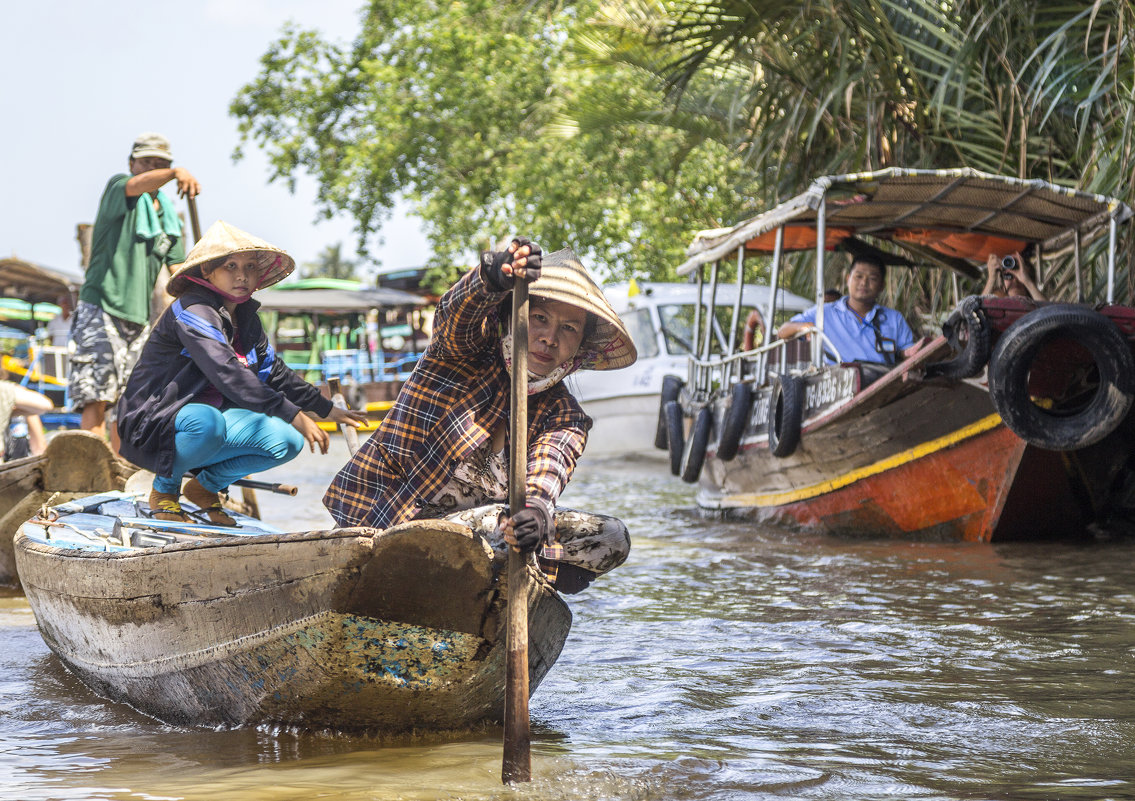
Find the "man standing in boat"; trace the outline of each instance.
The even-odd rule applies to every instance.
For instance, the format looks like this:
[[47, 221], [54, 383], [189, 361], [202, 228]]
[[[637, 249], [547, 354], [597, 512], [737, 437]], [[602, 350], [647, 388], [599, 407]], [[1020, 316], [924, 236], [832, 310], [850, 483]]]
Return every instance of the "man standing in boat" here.
[[[103, 193], [92, 234], [90, 258], [71, 329], [76, 348], [71, 364], [69, 392], [73, 408], [81, 412], [80, 428], [102, 434], [107, 420], [107, 407], [116, 404], [150, 329], [150, 298], [161, 270], [186, 260], [182, 225], [171, 200], [160, 188], [175, 179], [180, 196], [192, 198], [201, 192], [199, 182], [184, 167], [172, 167], [173, 156], [168, 139], [158, 133], [143, 133], [134, 141], [128, 161], [130, 174], [120, 173], [111, 178]], [[118, 452], [119, 439], [113, 417], [109, 423], [111, 447]]]
[[[824, 335], [836, 348], [842, 361], [867, 361], [894, 365], [915, 342], [915, 337], [910, 327], [899, 311], [875, 303], [885, 285], [885, 266], [881, 261], [871, 255], [855, 255], [847, 276], [847, 295], [834, 302], [826, 303], [824, 309]], [[799, 333], [816, 329], [817, 307], [813, 307], [793, 317], [778, 330], [777, 335], [779, 339], [788, 339]], [[829, 352], [828, 361], [835, 361]]]

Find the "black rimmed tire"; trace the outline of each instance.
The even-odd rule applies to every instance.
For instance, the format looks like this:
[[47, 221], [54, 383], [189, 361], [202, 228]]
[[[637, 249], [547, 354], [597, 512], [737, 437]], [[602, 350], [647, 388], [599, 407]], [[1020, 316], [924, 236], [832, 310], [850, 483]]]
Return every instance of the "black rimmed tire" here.
[[[1000, 338], [993, 349], [989, 364], [989, 392], [994, 407], [1009, 429], [1031, 445], [1048, 450], [1061, 451], [1077, 450], [1100, 441], [1113, 432], [1130, 411], [1135, 394], [1135, 358], [1125, 337], [1108, 318], [1091, 309], [1069, 304], [1055, 304], [1037, 309], [1014, 322]], [[1077, 403], [1060, 403], [1045, 409], [1033, 401], [1030, 392], [1030, 372], [1045, 346], [1057, 340], [1069, 340], [1086, 349], [1094, 363], [1093, 389], [1087, 388]]]
[[975, 377], [982, 371], [990, 359], [992, 338], [990, 322], [981, 305], [981, 297], [970, 296], [965, 298], [949, 316], [943, 325], [943, 333], [959, 353], [954, 359], [927, 366], [926, 376], [958, 380]]
[[682, 409], [677, 401], [669, 401], [662, 408], [667, 434], [667, 445], [671, 474], [678, 477], [681, 473], [684, 448], [684, 423]]
[[797, 376], [779, 375], [774, 378], [770, 400], [767, 432], [770, 452], [774, 456], [782, 458], [794, 453], [800, 442], [805, 392], [803, 380]]
[[749, 383], [737, 383], [732, 386], [729, 406], [725, 415], [717, 452], [717, 457], [724, 461], [730, 461], [736, 457], [752, 406], [752, 389]]
[[681, 465], [681, 479], [688, 483], [694, 483], [698, 481], [704, 464], [706, 453], [712, 430], [712, 411], [708, 406], [701, 409], [695, 418], [688, 442], [686, 444]]
[[668, 431], [665, 410], [666, 404], [672, 401], [677, 401], [684, 383], [680, 376], [666, 375], [663, 379], [660, 397], [659, 410], [654, 445], [658, 450], [668, 450]]

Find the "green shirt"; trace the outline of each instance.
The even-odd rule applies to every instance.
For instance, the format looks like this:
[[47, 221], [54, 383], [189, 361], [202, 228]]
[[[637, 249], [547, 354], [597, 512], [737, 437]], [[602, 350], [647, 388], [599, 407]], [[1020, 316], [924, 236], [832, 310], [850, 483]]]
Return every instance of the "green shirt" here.
[[[89, 266], [79, 296], [80, 300], [100, 306], [108, 313], [121, 319], [139, 324], [148, 323], [150, 315], [150, 297], [162, 266], [182, 263], [186, 257], [180, 222], [169, 200], [161, 191], [157, 192], [160, 208], [150, 219], [139, 220], [139, 205], [152, 203], [151, 195], [128, 198], [124, 189], [130, 175], [119, 174], [110, 179], [102, 196], [93, 231]], [[161, 254], [161, 244], [167, 237], [170, 245], [167, 253]]]

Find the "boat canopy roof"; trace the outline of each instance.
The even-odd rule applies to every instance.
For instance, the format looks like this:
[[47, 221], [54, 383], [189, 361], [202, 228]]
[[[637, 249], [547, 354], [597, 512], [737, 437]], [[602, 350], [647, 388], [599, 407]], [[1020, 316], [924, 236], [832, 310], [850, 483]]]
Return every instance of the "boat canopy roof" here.
[[1084, 243], [1105, 232], [1112, 221], [1123, 222], [1131, 216], [1131, 209], [1116, 199], [1069, 189], [1048, 182], [993, 175], [966, 168], [943, 170], [890, 169], [816, 178], [807, 191], [755, 217], [728, 228], [700, 232], [686, 252], [688, 257], [676, 272], [686, 276], [701, 265], [727, 256], [743, 246], [749, 252], [772, 253], [777, 229], [784, 226], [784, 251], [816, 249], [818, 220], [821, 207], [825, 207], [825, 247], [829, 250], [841, 245], [853, 251], [860, 236], [889, 240], [914, 257], [930, 259], [968, 275], [978, 275], [972, 262], [984, 262], [988, 254], [1018, 251], [1033, 243], [1050, 255], [1072, 247], [1078, 233]]
[[427, 305], [427, 299], [419, 295], [398, 290], [373, 287], [356, 289], [328, 288], [302, 289], [268, 289], [256, 293], [255, 297], [261, 304], [262, 311], [287, 311], [301, 313], [346, 313], [365, 312], [373, 308], [414, 308]]
[[54, 304], [62, 294], [72, 293], [81, 283], [81, 277], [12, 257], [0, 260], [0, 297], [18, 299], [31, 304], [49, 303]]
[[[699, 302], [699, 291], [696, 283], [655, 282], [637, 281], [606, 284], [601, 288], [615, 311], [621, 314], [627, 310], [648, 305], [695, 304]], [[768, 306], [771, 293], [767, 284], [745, 284], [743, 292], [744, 303], [763, 309]], [[814, 300], [805, 298], [781, 288], [778, 292], [778, 308], [801, 312], [814, 304]], [[735, 303], [737, 291], [735, 282], [719, 284], [715, 297], [716, 305], [729, 307]]]

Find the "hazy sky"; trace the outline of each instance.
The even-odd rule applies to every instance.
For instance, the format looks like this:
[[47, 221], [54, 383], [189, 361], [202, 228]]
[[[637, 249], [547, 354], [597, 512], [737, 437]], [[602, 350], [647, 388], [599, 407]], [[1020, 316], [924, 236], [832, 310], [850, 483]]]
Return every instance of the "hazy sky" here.
[[[0, 257], [15, 256], [61, 270], [79, 272], [79, 249], [74, 236], [78, 222], [93, 222], [103, 188], [113, 173], [126, 172], [130, 144], [141, 131], [158, 131], [170, 138], [176, 164], [188, 168], [203, 185], [197, 202], [202, 229], [220, 218], [289, 251], [299, 264], [314, 260], [325, 246], [343, 241], [345, 255], [354, 256], [355, 238], [349, 218], [315, 222], [314, 182], [304, 177], [293, 196], [282, 183], [268, 184], [268, 163], [254, 144], [245, 145], [245, 158], [234, 164], [230, 156], [238, 142], [236, 122], [227, 111], [238, 90], [258, 73], [259, 58], [289, 20], [339, 41], [352, 40], [364, 0], [193, 0], [181, 3], [149, 3], [118, 0], [0, 0], [0, 104]], [[425, 261], [425, 241], [417, 219], [398, 212], [381, 232], [386, 244], [371, 250], [388, 268], [415, 266]], [[175, 199], [177, 207], [188, 215], [184, 200]], [[172, 181], [165, 190], [176, 198]]]

